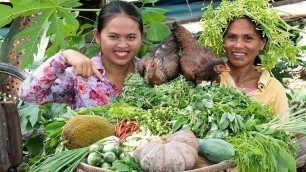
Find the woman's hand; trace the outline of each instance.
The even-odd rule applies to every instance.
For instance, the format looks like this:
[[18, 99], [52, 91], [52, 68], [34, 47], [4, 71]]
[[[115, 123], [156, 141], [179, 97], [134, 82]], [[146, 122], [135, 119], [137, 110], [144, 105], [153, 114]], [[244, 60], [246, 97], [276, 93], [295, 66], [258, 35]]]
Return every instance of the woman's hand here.
[[81, 76], [86, 80], [89, 79], [87, 78], [93, 74], [99, 79], [102, 81], [103, 81], [103, 77], [101, 74], [94, 65], [91, 60], [82, 54], [77, 51], [73, 50], [66, 50], [62, 52], [62, 55], [67, 62], [69, 64], [75, 68], [76, 70], [76, 75]]

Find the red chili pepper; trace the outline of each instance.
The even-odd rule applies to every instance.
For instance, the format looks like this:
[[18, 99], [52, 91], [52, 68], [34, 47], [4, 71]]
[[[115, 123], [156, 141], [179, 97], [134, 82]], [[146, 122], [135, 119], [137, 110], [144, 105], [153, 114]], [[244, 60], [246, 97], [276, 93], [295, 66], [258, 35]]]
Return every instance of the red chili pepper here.
[[129, 136], [133, 134], [133, 132], [137, 131], [139, 128], [139, 123], [136, 119], [136, 121], [133, 121], [129, 119], [124, 119], [120, 121], [115, 125], [115, 136], [119, 137], [120, 138], [120, 142], [126, 141], [124, 140]]

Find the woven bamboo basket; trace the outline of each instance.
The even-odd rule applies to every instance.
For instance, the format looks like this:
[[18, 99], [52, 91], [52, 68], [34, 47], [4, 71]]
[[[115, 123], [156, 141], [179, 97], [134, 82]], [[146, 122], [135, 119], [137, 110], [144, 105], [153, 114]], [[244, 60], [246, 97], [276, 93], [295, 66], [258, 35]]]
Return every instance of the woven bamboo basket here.
[[[196, 161], [195, 165], [193, 169], [188, 171], [189, 172], [217, 172], [228, 169], [234, 167], [234, 164], [229, 162], [221, 162], [217, 164], [211, 162], [205, 158], [201, 156], [197, 156], [199, 157], [196, 160]], [[108, 170], [92, 166], [85, 163], [81, 163], [78, 168], [78, 171], [76, 172], [110, 172], [112, 171]]]

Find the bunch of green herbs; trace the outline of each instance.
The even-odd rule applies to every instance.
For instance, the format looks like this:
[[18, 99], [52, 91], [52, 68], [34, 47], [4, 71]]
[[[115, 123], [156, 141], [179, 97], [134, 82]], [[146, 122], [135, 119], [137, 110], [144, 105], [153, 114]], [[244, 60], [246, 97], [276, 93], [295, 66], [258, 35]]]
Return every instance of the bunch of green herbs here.
[[242, 132], [234, 136], [230, 136], [225, 139], [228, 141], [234, 146], [235, 150], [234, 162], [239, 170], [240, 171], [256, 172], [263, 171], [275, 172], [284, 171], [296, 171], [296, 167], [295, 156], [294, 152], [296, 151], [295, 147], [290, 145], [283, 141], [275, 138], [252, 131], [246, 133]]

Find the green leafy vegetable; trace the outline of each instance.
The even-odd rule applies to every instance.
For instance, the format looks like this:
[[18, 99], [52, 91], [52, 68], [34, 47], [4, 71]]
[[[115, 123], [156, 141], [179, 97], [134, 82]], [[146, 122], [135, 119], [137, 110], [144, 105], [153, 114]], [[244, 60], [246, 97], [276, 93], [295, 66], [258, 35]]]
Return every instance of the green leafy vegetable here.
[[278, 172], [279, 170], [292, 171], [296, 171], [296, 166], [294, 153], [291, 152], [290, 145], [281, 140], [274, 138], [270, 136], [263, 135], [257, 132], [250, 132], [246, 133], [240, 133], [234, 136], [230, 136], [225, 139], [230, 142], [234, 147], [236, 153], [234, 157], [234, 161], [237, 165], [237, 168], [241, 171], [255, 172], [260, 171]]

